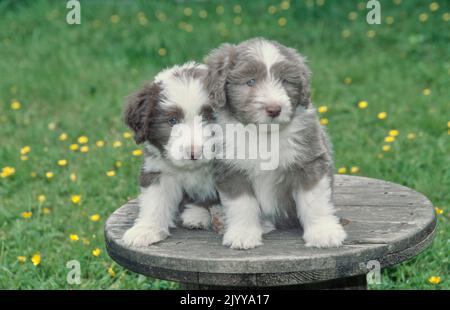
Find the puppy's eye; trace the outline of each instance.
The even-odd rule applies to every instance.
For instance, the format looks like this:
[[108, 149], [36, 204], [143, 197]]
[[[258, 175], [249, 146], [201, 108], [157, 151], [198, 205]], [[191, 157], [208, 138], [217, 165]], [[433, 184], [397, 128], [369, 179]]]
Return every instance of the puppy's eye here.
[[250, 87], [254, 86], [256, 84], [256, 80], [255, 79], [251, 79], [247, 81], [246, 84]]
[[176, 117], [172, 117], [168, 119], [168, 122], [170, 126], [173, 126], [177, 124], [178, 122], [178, 118]]

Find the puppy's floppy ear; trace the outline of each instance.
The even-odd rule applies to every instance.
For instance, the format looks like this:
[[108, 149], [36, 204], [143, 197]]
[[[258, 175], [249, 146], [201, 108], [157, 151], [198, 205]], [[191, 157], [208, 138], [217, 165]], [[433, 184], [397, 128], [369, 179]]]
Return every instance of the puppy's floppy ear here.
[[152, 112], [160, 99], [162, 88], [160, 83], [151, 82], [146, 84], [138, 91], [128, 97], [124, 113], [124, 120], [128, 127], [133, 130], [136, 143], [143, 143], [149, 136], [149, 124]]
[[226, 43], [212, 51], [208, 56], [206, 60], [206, 64], [208, 67], [208, 72], [206, 80], [206, 84], [209, 92], [209, 96], [212, 101], [213, 106], [218, 107], [224, 106], [226, 102], [226, 83], [228, 74], [233, 66], [236, 52], [236, 46]]
[[295, 53], [298, 60], [300, 78], [300, 82], [299, 86], [300, 88], [298, 92], [299, 96], [298, 100], [298, 104], [303, 106], [306, 108], [308, 108], [311, 102], [311, 93], [310, 86], [311, 72], [307, 65], [307, 63], [306, 58], [302, 56], [299, 54], [294, 50]]

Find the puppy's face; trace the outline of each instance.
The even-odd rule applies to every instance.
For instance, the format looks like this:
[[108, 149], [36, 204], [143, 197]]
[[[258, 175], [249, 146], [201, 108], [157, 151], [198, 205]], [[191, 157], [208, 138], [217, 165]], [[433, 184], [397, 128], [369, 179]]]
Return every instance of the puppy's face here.
[[163, 71], [156, 76], [153, 82], [145, 86], [134, 95], [130, 97], [125, 113], [125, 120], [128, 125], [135, 133], [135, 138], [137, 143], [147, 142], [160, 150], [160, 153], [178, 167], [193, 168], [197, 167], [209, 159], [204, 157], [204, 146], [212, 134], [207, 125], [214, 121], [215, 115], [209, 100], [205, 84], [206, 70], [203, 66], [191, 63], [181, 66], [176, 66]]
[[208, 83], [211, 96], [219, 106], [225, 105], [237, 119], [244, 123], [274, 123], [283, 124], [290, 121], [298, 105], [309, 106], [309, 71], [304, 62], [303, 58], [294, 50], [273, 42], [262, 39], [252, 39], [237, 46], [225, 45], [214, 51], [209, 57], [207, 61], [209, 68]]

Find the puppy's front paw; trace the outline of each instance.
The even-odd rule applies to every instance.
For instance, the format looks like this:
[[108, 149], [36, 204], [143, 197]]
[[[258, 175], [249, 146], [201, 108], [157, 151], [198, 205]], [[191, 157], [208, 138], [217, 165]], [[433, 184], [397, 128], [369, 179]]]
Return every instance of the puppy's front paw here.
[[246, 229], [230, 229], [225, 232], [223, 239], [223, 245], [228, 246], [233, 249], [251, 249], [256, 247], [262, 245], [262, 231], [257, 229], [250, 230]]
[[203, 229], [208, 230], [211, 224], [211, 215], [207, 208], [199, 206], [192, 204], [187, 204], [185, 209], [180, 216], [183, 226], [187, 228], [194, 229]]
[[127, 230], [122, 238], [125, 243], [130, 246], [141, 247], [147, 246], [165, 239], [169, 234], [164, 231], [144, 226], [134, 226]]
[[305, 230], [303, 237], [306, 246], [311, 247], [325, 248], [332, 247], [336, 247], [341, 246], [347, 235], [343, 228], [339, 223], [337, 218], [333, 216], [333, 218], [324, 220], [317, 223]]

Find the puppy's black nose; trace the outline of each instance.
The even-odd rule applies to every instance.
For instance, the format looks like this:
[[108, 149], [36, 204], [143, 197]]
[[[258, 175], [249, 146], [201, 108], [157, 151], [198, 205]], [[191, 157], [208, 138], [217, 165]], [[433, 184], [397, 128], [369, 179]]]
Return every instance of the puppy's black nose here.
[[276, 104], [269, 104], [271, 105], [267, 105], [265, 108], [267, 115], [273, 118], [274, 118], [280, 115], [281, 111], [281, 106]]

